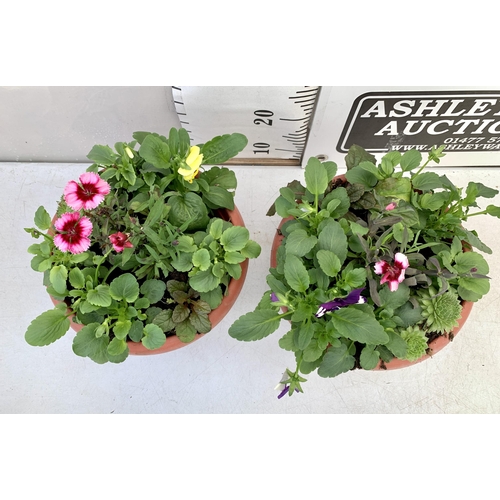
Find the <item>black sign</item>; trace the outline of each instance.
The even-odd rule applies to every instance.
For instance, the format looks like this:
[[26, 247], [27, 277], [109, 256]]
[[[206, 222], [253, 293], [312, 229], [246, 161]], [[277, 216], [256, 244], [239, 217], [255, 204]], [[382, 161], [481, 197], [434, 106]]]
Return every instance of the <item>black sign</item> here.
[[409, 149], [428, 151], [434, 146], [446, 145], [445, 152], [498, 152], [500, 148], [500, 91], [417, 91], [413, 92], [372, 92], [362, 95], [355, 100], [337, 146], [338, 152], [347, 152], [352, 144], [356, 144], [371, 152], [385, 152], [391, 150], [399, 150], [403, 152]]

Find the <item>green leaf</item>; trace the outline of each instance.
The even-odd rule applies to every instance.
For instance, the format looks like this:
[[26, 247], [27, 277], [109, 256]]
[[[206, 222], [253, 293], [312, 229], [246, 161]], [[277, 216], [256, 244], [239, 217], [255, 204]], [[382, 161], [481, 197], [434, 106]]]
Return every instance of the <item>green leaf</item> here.
[[336, 254], [341, 264], [344, 262], [347, 255], [348, 245], [347, 238], [339, 222], [327, 218], [326, 222], [320, 225], [321, 230], [319, 235], [317, 248], [320, 250], [327, 250]]
[[147, 135], [144, 139], [139, 150], [139, 155], [149, 163], [160, 169], [171, 169], [171, 154], [167, 143], [158, 137], [151, 135]]
[[379, 352], [375, 351], [373, 346], [365, 346], [362, 350], [360, 356], [360, 364], [362, 368], [366, 370], [370, 370], [374, 369], [377, 365], [380, 359]]
[[226, 252], [224, 258], [225, 262], [229, 263], [230, 264], [239, 264], [247, 259], [244, 257], [241, 253], [237, 252]]
[[223, 223], [222, 219], [216, 218], [217, 219], [212, 219], [212, 220], [209, 227], [209, 233], [213, 238], [217, 240], [221, 237], [223, 230]]
[[401, 177], [402, 178], [396, 178], [390, 177], [379, 182], [376, 187], [375, 190], [378, 195], [385, 197], [394, 197], [409, 202], [411, 197], [412, 187], [410, 179]]
[[292, 254], [287, 254], [285, 259], [284, 270], [285, 277], [290, 287], [295, 291], [301, 293], [305, 292], [308, 288], [310, 283], [309, 275], [303, 263], [299, 258]]
[[390, 291], [389, 286], [384, 286], [380, 289], [379, 294], [380, 300], [383, 307], [389, 308], [394, 310], [408, 302], [410, 295], [410, 288], [402, 282], [395, 291]]
[[71, 286], [77, 289], [80, 289], [84, 287], [85, 283], [85, 278], [82, 272], [79, 268], [73, 268], [69, 273], [69, 279]]
[[318, 262], [321, 268], [326, 275], [330, 277], [333, 277], [337, 275], [341, 268], [341, 264], [339, 259], [336, 254], [328, 250], [319, 250], [316, 255], [317, 255]]
[[182, 342], [187, 343], [192, 342], [196, 337], [196, 329], [187, 318], [186, 320], [176, 326], [176, 335]]
[[305, 168], [305, 180], [308, 191], [314, 195], [319, 195], [324, 193], [328, 186], [329, 179], [327, 170], [323, 164], [316, 157], [310, 157]]
[[101, 307], [107, 307], [111, 305], [112, 300], [110, 292], [109, 286], [105, 285], [99, 285], [94, 289], [89, 291], [87, 295], [87, 300], [90, 304]]
[[157, 349], [163, 346], [166, 341], [165, 335], [160, 327], [155, 324], [149, 324], [144, 327], [143, 331], [144, 335], [141, 341], [145, 348], [151, 350]]
[[222, 234], [220, 241], [226, 252], [230, 252], [239, 251], [243, 249], [249, 240], [249, 233], [248, 229], [242, 226], [234, 226], [225, 230]]
[[221, 288], [219, 286], [209, 292], [200, 293], [200, 297], [204, 302], [208, 303], [212, 310], [216, 308], [221, 304], [223, 297]]
[[344, 343], [337, 347], [330, 347], [327, 351], [318, 369], [318, 375], [325, 378], [330, 377], [334, 377], [342, 373], [344, 373], [352, 369], [355, 364], [355, 358], [349, 354], [348, 348]]
[[211, 262], [209, 250], [202, 248], [193, 253], [192, 258], [193, 265], [203, 271], [207, 270], [210, 266]]
[[143, 296], [149, 300], [150, 304], [154, 304], [160, 301], [163, 297], [166, 289], [166, 285], [163, 281], [154, 279], [150, 279], [145, 281], [140, 287], [140, 291]]
[[458, 273], [466, 273], [471, 272], [472, 269], [476, 269], [473, 272], [485, 275], [489, 272], [489, 266], [487, 262], [482, 255], [476, 252], [471, 251], [457, 254], [455, 258], [455, 263], [454, 267]]
[[495, 217], [500, 218], [500, 207], [492, 205], [488, 205], [486, 208], [486, 213]]
[[110, 166], [114, 164], [119, 157], [109, 146], [105, 145], [95, 145], [91, 150], [87, 156], [88, 159], [97, 164], [106, 166]]
[[374, 345], [387, 343], [389, 339], [387, 334], [384, 329], [374, 317], [366, 313], [352, 307], [346, 307], [333, 312], [330, 319], [336, 331], [344, 337], [361, 343]]
[[429, 191], [434, 189], [438, 189], [443, 187], [443, 182], [441, 178], [437, 173], [433, 172], [425, 172], [412, 177], [412, 183], [414, 188], [423, 191]]
[[70, 321], [67, 317], [67, 312], [63, 309], [55, 308], [55, 309], [44, 312], [32, 321], [25, 334], [25, 339], [27, 343], [33, 346], [44, 346], [52, 343], [63, 336], [67, 332], [70, 327]]
[[410, 149], [403, 154], [401, 158], [400, 164], [401, 168], [404, 172], [413, 170], [419, 166], [422, 160], [422, 156], [420, 152], [415, 149]]
[[135, 301], [138, 297], [139, 293], [139, 285], [135, 276], [129, 273], [126, 273], [112, 280], [110, 287], [110, 293], [112, 298], [119, 301], [125, 300], [130, 303]]
[[199, 292], [208, 292], [216, 288], [220, 283], [220, 279], [213, 274], [211, 268], [203, 271], [197, 272], [189, 278], [189, 283], [191, 287], [195, 290]]
[[137, 320], [133, 322], [131, 327], [128, 333], [128, 337], [134, 342], [138, 342], [142, 339], [144, 326], [142, 322]]
[[101, 325], [98, 323], [92, 323], [85, 326], [78, 332], [73, 340], [72, 348], [74, 353], [79, 356], [88, 357], [98, 364], [105, 364], [108, 360], [107, 348], [109, 344], [109, 337], [105, 335], [96, 338], [96, 331]]
[[189, 321], [194, 328], [195, 328], [198, 333], [208, 333], [212, 328], [210, 321], [207, 314], [201, 314], [193, 310], [189, 317]]
[[308, 234], [304, 229], [298, 229], [289, 234], [289, 235], [286, 239], [286, 244], [285, 248], [287, 253], [290, 253], [298, 257], [304, 256], [308, 253], [313, 249], [317, 242], [317, 238]]
[[44, 231], [49, 229], [51, 225], [51, 218], [47, 211], [45, 210], [43, 206], [40, 206], [35, 213], [34, 222], [35, 224], [40, 230]]
[[241, 254], [246, 258], [258, 258], [261, 252], [261, 246], [256, 242], [252, 240], [249, 240], [241, 251]]
[[345, 176], [349, 183], [354, 184], [359, 184], [363, 186], [367, 189], [374, 187], [378, 183], [378, 178], [372, 173], [359, 165], [346, 172]]
[[184, 304], [178, 304], [174, 309], [172, 313], [172, 320], [177, 324], [182, 322], [189, 317], [191, 311], [190, 310], [188, 306]]
[[188, 192], [170, 197], [168, 203], [171, 208], [168, 217], [169, 222], [175, 226], [180, 228], [184, 223], [189, 223], [186, 229], [188, 231], [193, 231], [199, 229], [205, 229], [208, 224], [209, 220], [207, 207], [200, 196], [193, 192]]
[[110, 355], [115, 356], [117, 356], [121, 354], [127, 349], [128, 349], [126, 340], [121, 339], [117, 338], [113, 338], [107, 347], [107, 351]]
[[132, 323], [130, 320], [117, 320], [113, 328], [113, 332], [118, 339], [125, 339], [131, 329]]
[[208, 165], [213, 165], [223, 163], [234, 157], [245, 148], [248, 142], [247, 138], [242, 134], [234, 133], [215, 137], [211, 140], [203, 145], [200, 152], [203, 156], [203, 164]]
[[[332, 218], [339, 218], [346, 214], [350, 207], [350, 200], [347, 191], [344, 187], [338, 187], [325, 196], [321, 204], [322, 209], [323, 208], [327, 207], [330, 212]], [[337, 200], [340, 202], [338, 206], [332, 209], [328, 208], [330, 202], [335, 201], [333, 200]]]
[[388, 332], [389, 342], [385, 345], [391, 352], [396, 357], [401, 359], [405, 359], [406, 357], [408, 346], [405, 340], [399, 335], [393, 332]]
[[280, 316], [273, 310], [265, 309], [250, 312], [242, 316], [231, 325], [228, 332], [231, 337], [241, 341], [252, 341], [259, 340], [266, 337], [278, 329], [280, 324]]
[[307, 348], [311, 341], [313, 337], [315, 330], [314, 324], [309, 321], [306, 321], [294, 329], [294, 340], [295, 344], [299, 350], [303, 350]]
[[369, 153], [363, 148], [357, 145], [353, 144], [349, 149], [348, 153], [345, 158], [347, 169], [351, 169], [357, 166], [363, 161], [369, 161], [374, 164], [376, 163], [376, 159], [373, 155]]
[[164, 310], [154, 317], [153, 323], [161, 328], [163, 332], [167, 333], [173, 330], [176, 325], [172, 319], [172, 309], [167, 309], [169, 310]]
[[66, 290], [66, 282], [68, 274], [67, 268], [63, 265], [58, 265], [53, 267], [50, 271], [50, 281], [56, 292], [60, 294], [64, 294]]
[[225, 189], [221, 187], [217, 186], [210, 186], [209, 191], [203, 194], [203, 199], [214, 207], [211, 208], [218, 208], [222, 207], [227, 209], [234, 210], [234, 197], [232, 193]]

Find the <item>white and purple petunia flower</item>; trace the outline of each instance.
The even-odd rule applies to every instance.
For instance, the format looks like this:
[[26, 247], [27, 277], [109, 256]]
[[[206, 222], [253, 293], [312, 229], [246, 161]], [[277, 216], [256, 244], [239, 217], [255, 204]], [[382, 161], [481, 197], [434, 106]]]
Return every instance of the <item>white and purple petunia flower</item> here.
[[335, 299], [326, 303], [321, 304], [318, 310], [315, 315], [317, 318], [322, 317], [325, 313], [329, 311], [333, 311], [350, 305], [361, 303], [365, 303], [366, 299], [361, 296], [361, 292], [365, 289], [364, 288], [360, 288], [354, 290], [349, 293], [347, 297]]
[[408, 258], [403, 253], [396, 253], [394, 259], [394, 263], [390, 264], [385, 261], [379, 261], [374, 265], [376, 274], [382, 275], [381, 284], [388, 282], [390, 291], [396, 291], [399, 285], [405, 278], [405, 271], [409, 266]]

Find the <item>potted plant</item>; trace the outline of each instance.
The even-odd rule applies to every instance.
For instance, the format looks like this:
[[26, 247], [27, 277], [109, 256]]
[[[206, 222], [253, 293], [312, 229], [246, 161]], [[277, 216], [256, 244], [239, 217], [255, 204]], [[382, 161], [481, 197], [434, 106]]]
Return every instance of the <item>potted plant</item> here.
[[73, 352], [99, 363], [124, 361], [129, 354], [159, 353], [185, 345], [206, 333], [220, 320], [234, 301], [243, 283], [249, 258], [256, 258], [260, 252], [260, 245], [252, 240], [234, 203], [234, 192], [237, 182], [234, 172], [224, 167], [203, 168], [201, 164], [212, 165], [223, 163], [243, 149], [248, 141], [243, 134], [221, 135], [202, 145], [191, 146], [187, 130], [171, 128], [168, 138], [155, 133], [135, 132], [133, 142], [119, 142], [113, 147], [98, 145], [93, 147], [88, 156], [93, 163], [78, 180], [68, 182], [53, 219], [42, 206], [35, 212], [35, 228], [25, 229], [35, 238], [42, 238], [42, 242], [31, 245], [28, 250], [32, 255], [31, 268], [44, 274], [44, 283], [56, 306], [33, 319], [24, 337], [31, 346], [48, 345], [64, 335], [71, 325], [77, 332], [73, 342]]
[[478, 182], [469, 182], [466, 188], [458, 188], [444, 175], [424, 169], [432, 161], [439, 163], [445, 146], [433, 147], [425, 164], [417, 150], [387, 152], [377, 166], [376, 158], [358, 146], [352, 146], [346, 157], [347, 173], [336, 177], [337, 164], [310, 158], [305, 169], [305, 187], [297, 180], [282, 188], [268, 215], [279, 214], [283, 219], [273, 247], [272, 266], [266, 280], [269, 288], [255, 310], [242, 316], [230, 327], [229, 335], [244, 342], [262, 339], [276, 330], [282, 319], [289, 320], [290, 330], [278, 341], [281, 348], [295, 353], [296, 366], [294, 370], [287, 369], [279, 385], [280, 397], [302, 391], [303, 375], [316, 371], [321, 377], [333, 377], [356, 368], [370, 369], [407, 365], [418, 361], [435, 352], [432, 342], [453, 339], [461, 318], [467, 315], [471, 305], [489, 291], [488, 264], [480, 252], [492, 253], [475, 232], [462, 225], [481, 213], [500, 217], [500, 208], [489, 204], [485, 210], [478, 210], [476, 201], [479, 197], [492, 198], [499, 192]]

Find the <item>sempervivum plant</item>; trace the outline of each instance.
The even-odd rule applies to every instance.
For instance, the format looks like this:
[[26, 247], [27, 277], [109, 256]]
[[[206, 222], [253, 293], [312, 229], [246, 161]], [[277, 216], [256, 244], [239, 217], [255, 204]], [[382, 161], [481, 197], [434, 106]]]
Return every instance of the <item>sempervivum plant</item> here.
[[295, 370], [287, 369], [279, 385], [280, 396], [302, 391], [303, 376], [315, 371], [322, 377], [334, 377], [355, 368], [372, 369], [395, 358], [413, 361], [425, 354], [431, 339], [451, 332], [460, 317], [462, 301], [476, 301], [489, 291], [488, 265], [482, 254], [472, 248], [488, 254], [492, 252], [468, 226], [469, 219], [484, 213], [500, 218], [500, 208], [489, 204], [484, 211], [478, 209], [477, 198], [493, 198], [499, 192], [472, 180], [465, 188], [458, 188], [444, 175], [424, 170], [431, 160], [439, 163], [445, 147], [433, 148], [423, 165], [421, 153], [414, 149], [404, 152], [392, 151], [384, 155], [378, 165], [374, 157], [358, 146], [352, 146], [346, 157], [347, 173], [336, 178], [337, 164], [310, 158], [304, 170], [305, 183], [294, 181], [282, 189], [268, 215], [280, 214], [284, 222], [280, 229], [283, 238], [276, 255], [276, 263], [267, 277], [268, 289], [254, 311], [245, 314], [230, 327], [229, 334], [238, 340], [249, 341], [259, 340], [273, 333], [285, 318], [291, 329], [278, 341], [281, 348], [294, 353], [296, 364]]
[[220, 305], [231, 279], [239, 279], [242, 273], [241, 264], [245, 259], [258, 257], [261, 247], [249, 238], [246, 227], [234, 226], [224, 215], [234, 208], [234, 193], [237, 183], [234, 171], [216, 166], [205, 169], [201, 166], [225, 162], [245, 147], [248, 139], [240, 134], [219, 136], [202, 145], [192, 147], [186, 130], [172, 128], [168, 138], [155, 133], [135, 132], [133, 142], [119, 142], [113, 147], [98, 145], [93, 147], [88, 156], [93, 163], [77, 180], [68, 181], [54, 218], [41, 206], [35, 214], [35, 228], [25, 229], [34, 237], [44, 240], [29, 247], [29, 252], [34, 255], [31, 264], [33, 269], [44, 273], [44, 282], [50, 295], [62, 303], [33, 320], [24, 336], [29, 344], [39, 346], [50, 344], [65, 334], [70, 326], [70, 316], [84, 327], [74, 337], [73, 350], [79, 356], [87, 356], [98, 363], [123, 361], [129, 354], [128, 342], [138, 342], [151, 351], [162, 346], [169, 335], [177, 335], [183, 343], [192, 341], [198, 333], [207, 333], [211, 328], [208, 314]]

